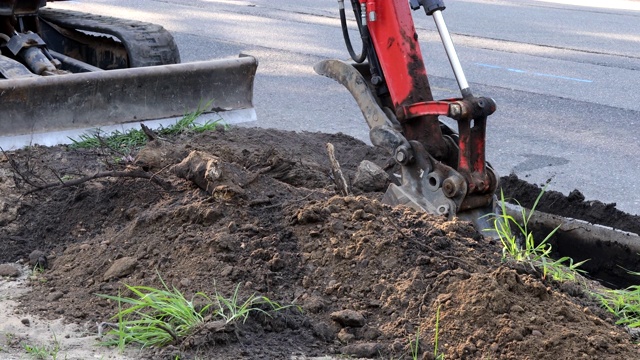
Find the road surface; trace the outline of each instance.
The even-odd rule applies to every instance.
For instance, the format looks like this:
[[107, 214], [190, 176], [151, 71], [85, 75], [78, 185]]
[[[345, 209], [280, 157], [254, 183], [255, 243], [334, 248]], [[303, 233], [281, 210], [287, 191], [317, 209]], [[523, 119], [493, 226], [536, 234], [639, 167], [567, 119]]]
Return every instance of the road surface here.
[[[495, 98], [499, 110], [489, 118], [487, 157], [501, 176], [514, 173], [532, 183], [541, 184], [551, 179], [549, 188], [566, 193], [578, 188], [590, 200], [616, 203], [620, 210], [640, 215], [640, 131], [640, 35], [640, 1], [548, 0], [544, 1], [518, 0], [449, 0], [444, 15], [474, 94]], [[347, 91], [331, 80], [315, 75], [311, 67], [319, 60], [331, 58], [346, 59], [335, 0], [94, 0], [51, 2], [52, 6], [159, 23], [173, 33], [179, 45], [183, 62], [230, 56], [245, 52], [256, 56], [261, 61], [255, 86], [255, 104], [259, 120], [249, 125], [299, 131], [343, 132], [368, 142], [368, 130], [359, 110]], [[413, 13], [436, 98], [458, 97], [457, 88], [432, 20], [421, 11]]]

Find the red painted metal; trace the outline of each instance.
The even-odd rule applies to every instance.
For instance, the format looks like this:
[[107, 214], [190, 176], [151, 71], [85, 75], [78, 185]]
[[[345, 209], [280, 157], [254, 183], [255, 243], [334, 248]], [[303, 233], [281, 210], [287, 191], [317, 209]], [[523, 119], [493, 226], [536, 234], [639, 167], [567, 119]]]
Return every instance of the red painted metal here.
[[408, 1], [404, 0], [361, 0], [361, 3], [366, 1], [367, 9], [367, 19], [371, 19], [371, 13], [375, 12], [376, 21], [369, 21], [368, 26], [371, 38], [377, 53], [393, 103], [396, 108], [415, 103], [433, 100], [429, 84]]
[[448, 116], [449, 110], [450, 102], [446, 101], [433, 101], [429, 102], [422, 102], [403, 106], [402, 109], [404, 119], [409, 119], [425, 115], [443, 115]]
[[[464, 176], [468, 183], [468, 194], [488, 192], [495, 190], [496, 185], [487, 172], [485, 160], [485, 145], [486, 115], [480, 115], [473, 119], [473, 109], [477, 103], [478, 98], [453, 99], [434, 101], [413, 21], [408, 0], [358, 0], [366, 6], [369, 32], [397, 118], [402, 125], [404, 136], [409, 140], [416, 140], [423, 144], [428, 153], [435, 158], [446, 163]], [[451, 103], [457, 103], [461, 110], [455, 116], [459, 126], [459, 152], [447, 145], [439, 126], [438, 115], [451, 116]]]
[[396, 115], [403, 127], [404, 136], [409, 140], [416, 140], [423, 144], [428, 152], [438, 159], [451, 158], [450, 149], [442, 136], [437, 116], [412, 114], [413, 118], [407, 118], [404, 111], [405, 107], [418, 103], [433, 101], [433, 98], [413, 21], [409, 4], [407, 0], [360, 0], [362, 4], [366, 2], [367, 10], [368, 28], [372, 43], [378, 58]]
[[464, 175], [468, 181], [469, 193], [479, 192], [483, 192], [492, 188], [491, 180], [486, 171], [485, 152], [486, 117], [473, 120], [473, 128], [471, 119], [464, 119], [458, 120], [459, 140], [459, 147], [460, 151], [458, 167], [457, 171]]

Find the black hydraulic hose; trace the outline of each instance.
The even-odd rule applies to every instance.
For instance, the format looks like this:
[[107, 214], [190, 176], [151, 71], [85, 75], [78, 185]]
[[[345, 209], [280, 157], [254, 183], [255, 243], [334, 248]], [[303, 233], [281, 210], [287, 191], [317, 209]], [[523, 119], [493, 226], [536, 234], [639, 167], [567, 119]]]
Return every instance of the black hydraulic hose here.
[[367, 27], [361, 23], [361, 17], [359, 3], [356, 1], [352, 1], [352, 4], [362, 41], [362, 50], [360, 54], [356, 54], [353, 48], [349, 34], [347, 24], [345, 11], [344, 6], [340, 6], [339, 10], [342, 30], [346, 46], [349, 53], [352, 59], [357, 63], [361, 63], [366, 60], [369, 46], [369, 36]]

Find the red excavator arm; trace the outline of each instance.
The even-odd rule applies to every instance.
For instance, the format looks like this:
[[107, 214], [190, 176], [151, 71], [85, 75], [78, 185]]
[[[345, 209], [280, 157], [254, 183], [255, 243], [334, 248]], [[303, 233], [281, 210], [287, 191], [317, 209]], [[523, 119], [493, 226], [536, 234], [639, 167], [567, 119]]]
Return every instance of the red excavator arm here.
[[[495, 111], [496, 105], [492, 99], [473, 95], [466, 80], [442, 16], [445, 7], [442, 1], [422, 0], [357, 0], [351, 0], [363, 44], [361, 55], [354, 52], [348, 34], [343, 1], [339, 1], [343, 31], [348, 49], [355, 63], [349, 64], [336, 60], [329, 60], [318, 63], [315, 68], [318, 73], [339, 81], [353, 94], [369, 125], [372, 143], [387, 149], [402, 167], [402, 185], [390, 185], [384, 200], [390, 204], [405, 204], [434, 214], [465, 217], [475, 221], [484, 214], [493, 212], [494, 194], [499, 179], [485, 161], [485, 138], [487, 117]], [[410, 9], [416, 10], [423, 8], [435, 21], [461, 92], [461, 98], [434, 101]], [[458, 128], [457, 134], [438, 120], [441, 114], [457, 121]]]

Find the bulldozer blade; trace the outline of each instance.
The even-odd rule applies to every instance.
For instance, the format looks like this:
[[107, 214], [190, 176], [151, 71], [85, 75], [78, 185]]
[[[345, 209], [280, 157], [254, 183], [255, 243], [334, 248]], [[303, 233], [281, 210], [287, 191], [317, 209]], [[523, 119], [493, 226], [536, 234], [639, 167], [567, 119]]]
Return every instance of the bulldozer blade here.
[[[71, 130], [102, 129], [111, 127], [136, 126], [140, 121], [181, 116], [197, 109], [217, 113], [224, 122], [256, 121], [256, 114], [253, 105], [253, 87], [258, 61], [252, 56], [242, 55], [236, 58], [177, 64], [41, 77], [0, 80], [0, 146], [7, 149], [36, 144], [45, 145], [54, 145]], [[209, 102], [212, 106], [207, 109], [201, 108]]]

